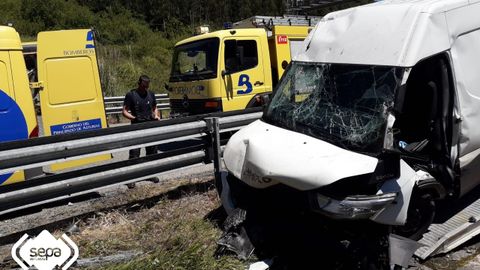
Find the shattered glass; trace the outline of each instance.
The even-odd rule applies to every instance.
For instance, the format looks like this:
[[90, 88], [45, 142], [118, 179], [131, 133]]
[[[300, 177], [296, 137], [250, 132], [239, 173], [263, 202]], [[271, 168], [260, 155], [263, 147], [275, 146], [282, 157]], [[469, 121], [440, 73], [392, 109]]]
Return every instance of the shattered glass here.
[[401, 68], [378, 66], [293, 62], [281, 81], [265, 114], [264, 120], [275, 125], [299, 132], [325, 140], [344, 148], [369, 153], [377, 153], [382, 149], [388, 114], [394, 103], [395, 92], [401, 82]]

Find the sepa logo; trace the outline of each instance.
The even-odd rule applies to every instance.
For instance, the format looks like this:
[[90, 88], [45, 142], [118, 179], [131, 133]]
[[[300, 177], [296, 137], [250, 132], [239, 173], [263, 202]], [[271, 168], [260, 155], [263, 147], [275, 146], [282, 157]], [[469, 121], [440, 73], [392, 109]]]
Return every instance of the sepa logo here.
[[54, 270], [57, 266], [63, 270], [68, 269], [77, 259], [79, 255], [78, 247], [67, 235], [63, 234], [61, 238], [57, 239], [46, 230], [44, 230], [36, 237], [30, 239], [28, 234], [24, 234], [22, 238], [13, 245], [12, 250], [12, 257], [24, 270], [28, 270], [29, 268], [34, 266], [39, 270]]

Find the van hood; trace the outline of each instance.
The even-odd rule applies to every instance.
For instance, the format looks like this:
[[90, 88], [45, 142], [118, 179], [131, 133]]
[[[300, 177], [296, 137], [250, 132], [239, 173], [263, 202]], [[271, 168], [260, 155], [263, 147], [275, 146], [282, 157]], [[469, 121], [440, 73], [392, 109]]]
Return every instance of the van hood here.
[[346, 150], [316, 138], [296, 132], [277, 127], [259, 120], [237, 132], [229, 141], [224, 152], [224, 161], [229, 172], [250, 186], [257, 188], [264, 188], [281, 183], [301, 191], [314, 189], [331, 184], [343, 178], [370, 173], [374, 172], [378, 162], [376, 158]]

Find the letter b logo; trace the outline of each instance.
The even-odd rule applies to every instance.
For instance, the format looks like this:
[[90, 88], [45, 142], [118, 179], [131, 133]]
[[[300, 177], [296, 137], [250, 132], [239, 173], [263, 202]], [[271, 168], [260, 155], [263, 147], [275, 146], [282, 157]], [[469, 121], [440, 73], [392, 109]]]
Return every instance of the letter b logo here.
[[253, 90], [253, 89], [252, 85], [249, 80], [249, 76], [245, 74], [241, 74], [243, 75], [240, 75], [238, 85], [240, 87], [244, 86], [248, 87], [244, 90], [239, 90], [238, 89], [237, 94], [241, 95], [242, 94], [247, 94], [252, 92]]

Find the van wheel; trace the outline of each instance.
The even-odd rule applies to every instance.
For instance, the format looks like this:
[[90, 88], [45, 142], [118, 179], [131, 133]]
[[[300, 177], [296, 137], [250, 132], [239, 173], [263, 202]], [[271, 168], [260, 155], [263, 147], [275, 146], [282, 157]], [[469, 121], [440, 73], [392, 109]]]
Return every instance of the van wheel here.
[[426, 232], [433, 221], [435, 214], [435, 202], [431, 194], [414, 190], [409, 207], [406, 224], [402, 226], [396, 226], [392, 229], [394, 233], [414, 240], [420, 240], [425, 232]]

